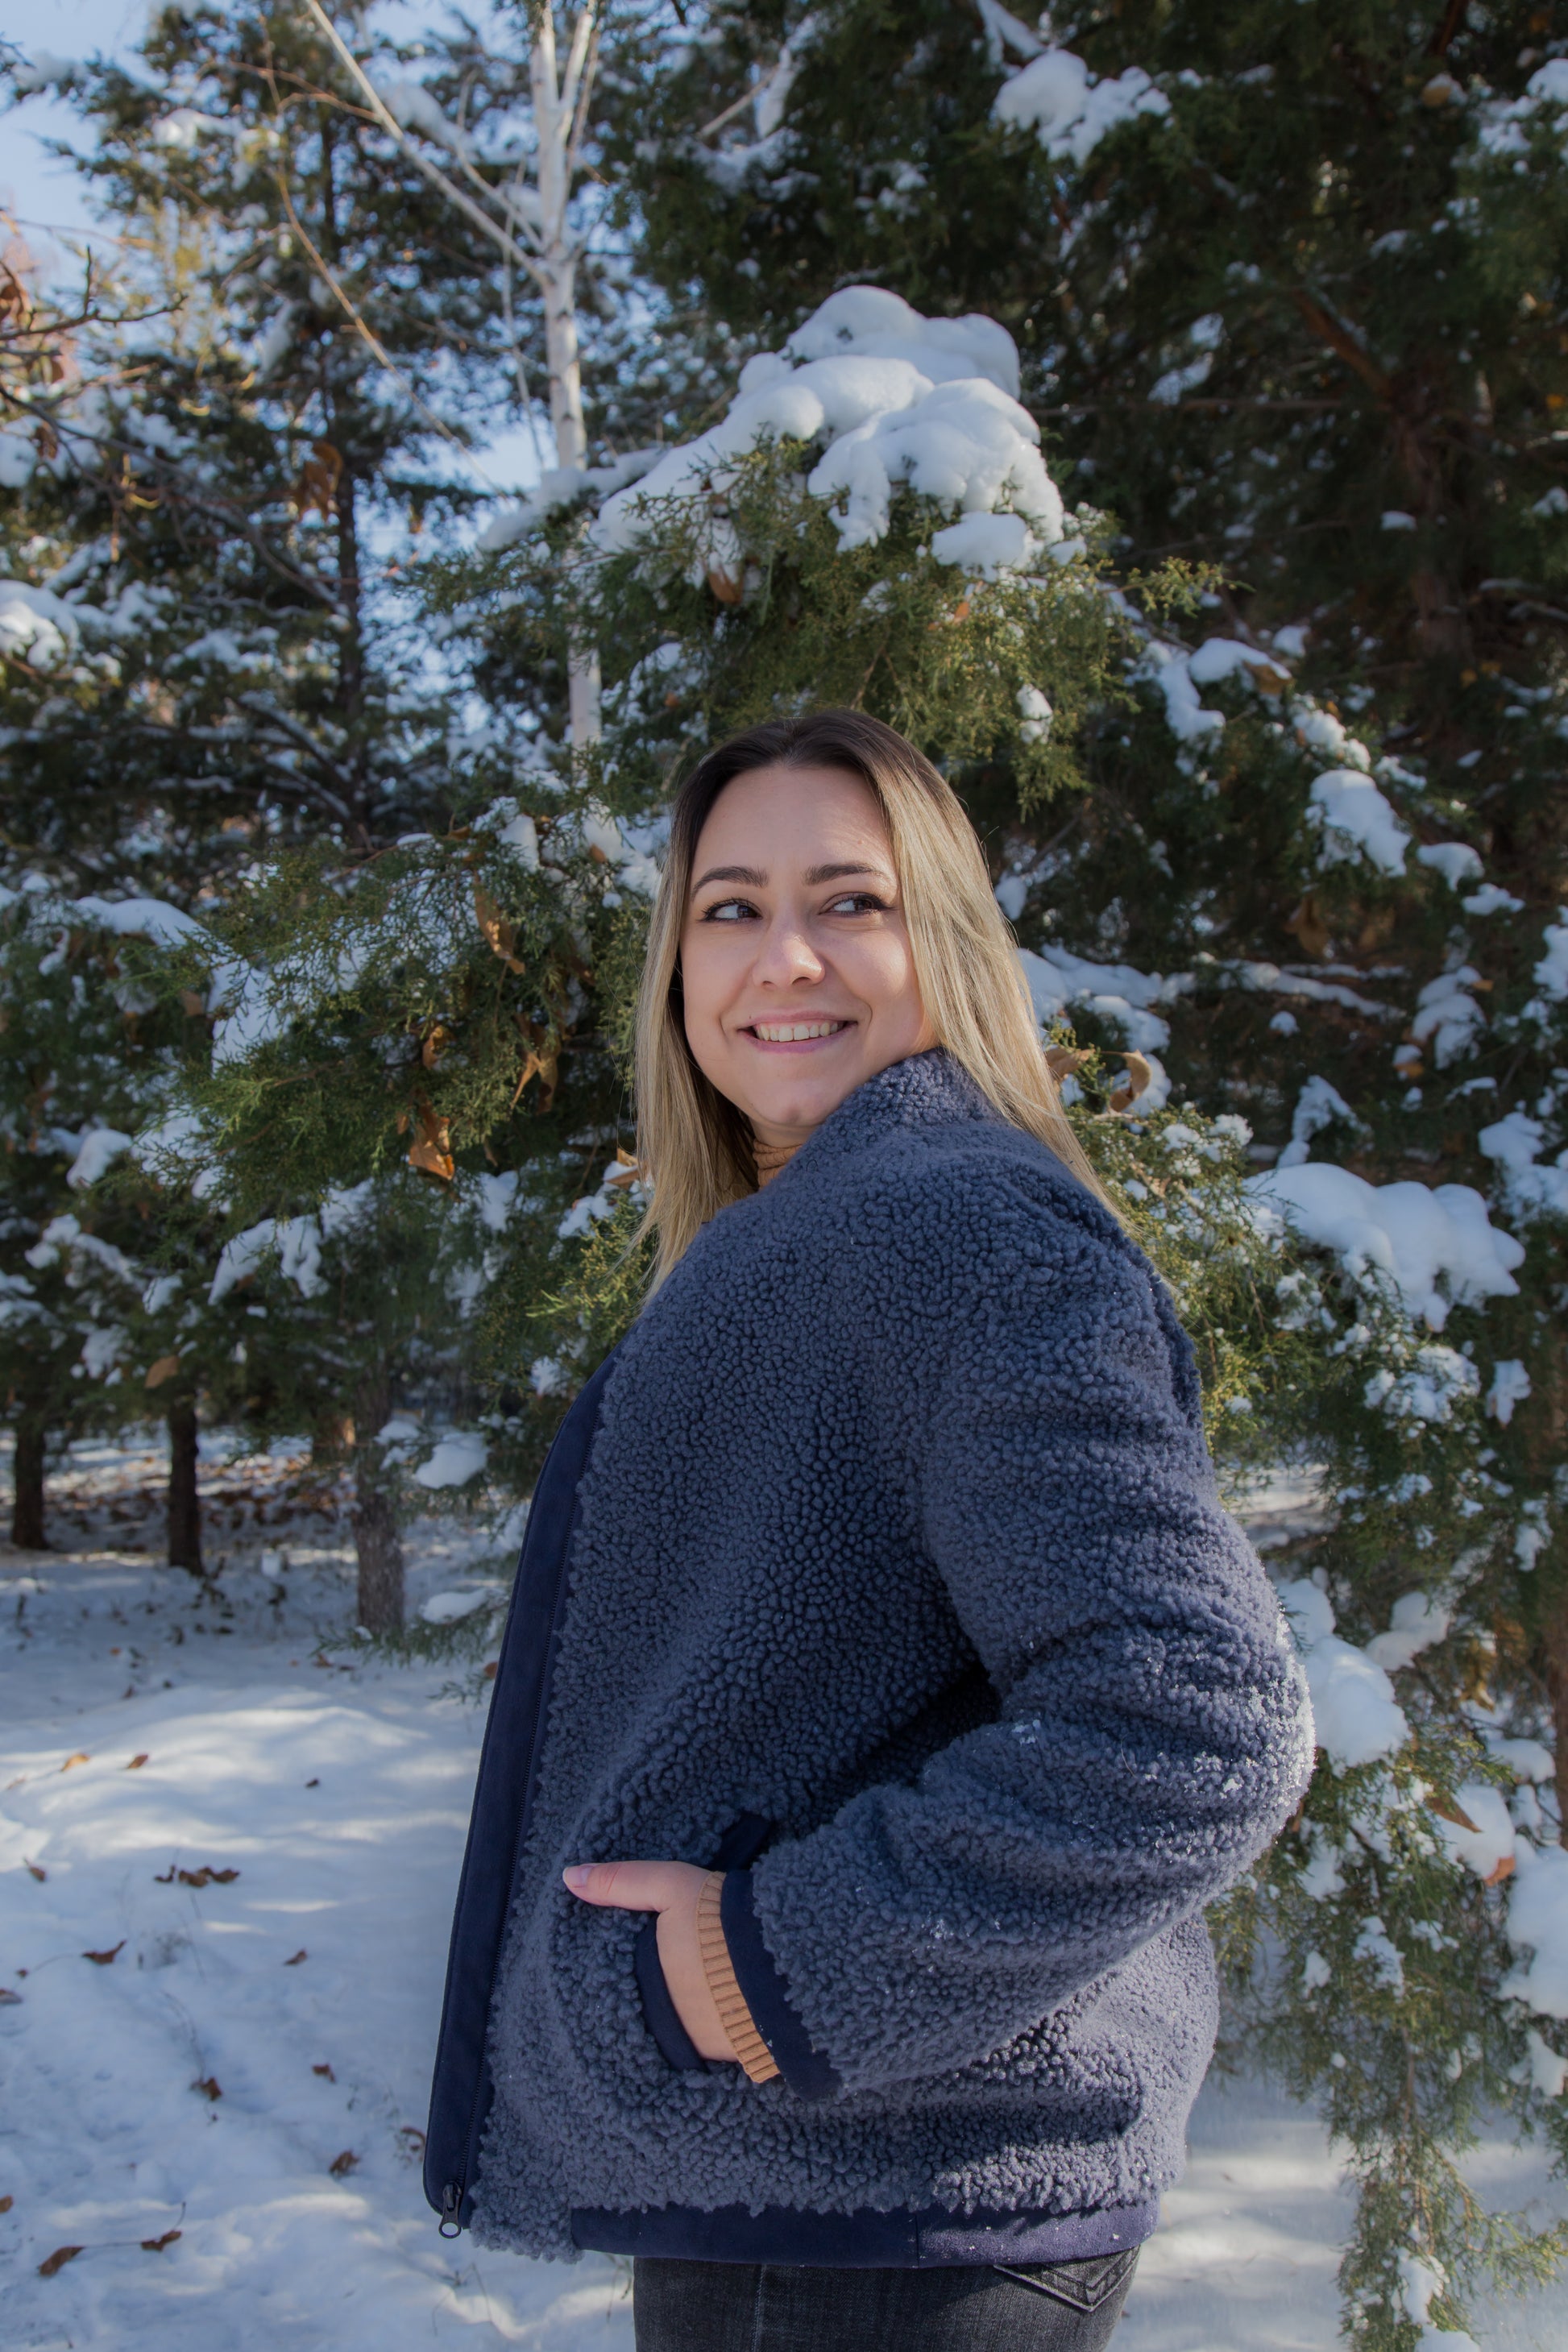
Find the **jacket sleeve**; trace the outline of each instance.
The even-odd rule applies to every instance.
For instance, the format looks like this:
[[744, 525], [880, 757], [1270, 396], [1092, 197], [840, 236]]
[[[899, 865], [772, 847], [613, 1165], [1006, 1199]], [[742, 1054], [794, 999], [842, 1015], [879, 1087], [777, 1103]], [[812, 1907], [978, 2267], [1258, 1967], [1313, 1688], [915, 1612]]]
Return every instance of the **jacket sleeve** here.
[[909, 1437], [926, 1547], [1002, 1699], [1000, 1718], [942, 1748], [913, 1785], [872, 1786], [814, 1833], [772, 1849], [726, 1892], [725, 1927], [742, 1991], [791, 2087], [812, 2098], [972, 2066], [1039, 2023], [1080, 1989], [1214, 1897], [1259, 1853], [1289, 1813], [1311, 1769], [1311, 1729], [1303, 1681], [1261, 1563], [1220, 1504], [1204, 1443], [1193, 1355], [1153, 1272], [1092, 1202], [1043, 1205], [1013, 1186], [969, 1212], [911, 1324], [921, 1365], [903, 1364], [921, 1414]]

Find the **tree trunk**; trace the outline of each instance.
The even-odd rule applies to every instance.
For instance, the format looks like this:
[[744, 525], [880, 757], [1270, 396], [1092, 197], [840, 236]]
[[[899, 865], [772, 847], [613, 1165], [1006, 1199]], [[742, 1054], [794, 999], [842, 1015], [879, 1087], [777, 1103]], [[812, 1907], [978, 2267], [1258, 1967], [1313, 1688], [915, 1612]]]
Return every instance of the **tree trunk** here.
[[[354, 1446], [355, 1500], [353, 1519], [358, 1570], [357, 1599], [358, 1621], [372, 1635], [397, 1633], [405, 1623], [404, 1559], [396, 1512], [383, 1481], [379, 1454], [371, 1444], [363, 1440]], [[353, 1426], [368, 1439], [384, 1427], [392, 1412], [392, 1384], [383, 1376], [366, 1381], [355, 1396]]]
[[14, 1459], [14, 1493], [10, 1542], [18, 1549], [36, 1550], [46, 1549], [45, 1520], [45, 1459], [47, 1430], [41, 1418], [25, 1413], [16, 1428]]
[[358, 1564], [357, 1602], [359, 1622], [372, 1635], [400, 1632], [405, 1622], [404, 1559], [395, 1512], [389, 1497], [376, 1486], [359, 1475], [353, 1521]]
[[169, 1408], [170, 1465], [167, 1505], [167, 1554], [169, 1565], [183, 1568], [198, 1576], [203, 1573], [199, 1495], [197, 1486], [198, 1421], [194, 1396], [175, 1401]]

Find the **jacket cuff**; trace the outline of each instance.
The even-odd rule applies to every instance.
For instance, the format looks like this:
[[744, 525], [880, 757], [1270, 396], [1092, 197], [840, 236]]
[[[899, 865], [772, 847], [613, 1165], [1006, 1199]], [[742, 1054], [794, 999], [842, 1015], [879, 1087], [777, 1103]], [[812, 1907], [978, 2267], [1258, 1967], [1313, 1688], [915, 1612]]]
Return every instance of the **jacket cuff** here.
[[764, 1946], [754, 1907], [751, 1871], [732, 1869], [724, 1874], [721, 1900], [721, 1920], [731, 1968], [752, 2021], [788, 2089], [810, 2104], [827, 2099], [841, 2088], [841, 2079], [826, 2057], [812, 2046], [801, 2020], [789, 2000], [787, 1984]]

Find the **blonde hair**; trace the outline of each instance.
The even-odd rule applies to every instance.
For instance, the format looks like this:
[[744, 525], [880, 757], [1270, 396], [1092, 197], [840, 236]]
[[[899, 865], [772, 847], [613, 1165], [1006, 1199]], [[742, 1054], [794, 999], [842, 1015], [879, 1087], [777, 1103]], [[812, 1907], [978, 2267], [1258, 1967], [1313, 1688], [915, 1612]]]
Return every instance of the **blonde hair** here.
[[930, 761], [903, 737], [879, 719], [850, 709], [827, 709], [799, 719], [764, 722], [710, 751], [686, 778], [675, 798], [668, 855], [653, 915], [637, 1013], [635, 1060], [638, 1163], [652, 1192], [646, 1223], [658, 1235], [654, 1286], [665, 1279], [705, 1223], [728, 1203], [757, 1189], [751, 1126], [741, 1111], [714, 1087], [695, 1061], [685, 1031], [679, 954], [698, 841], [724, 786], [744, 773], [773, 766], [836, 768], [863, 782], [877, 802], [889, 833], [921, 998], [938, 1042], [963, 1066], [1002, 1118], [1038, 1139], [1108, 1209], [1110, 1205], [1068, 1120], [1044, 1051], [1009, 926], [995, 900], [978, 839], [954, 792]]

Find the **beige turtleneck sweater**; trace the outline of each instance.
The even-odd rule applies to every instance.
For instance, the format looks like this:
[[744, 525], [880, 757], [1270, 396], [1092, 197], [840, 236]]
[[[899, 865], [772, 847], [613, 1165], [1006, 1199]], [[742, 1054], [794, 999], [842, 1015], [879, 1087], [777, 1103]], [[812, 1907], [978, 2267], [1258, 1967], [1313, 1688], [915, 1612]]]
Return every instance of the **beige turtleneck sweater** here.
[[799, 1144], [771, 1145], [753, 1139], [753, 1153], [759, 1188], [764, 1187], [800, 1148]]

